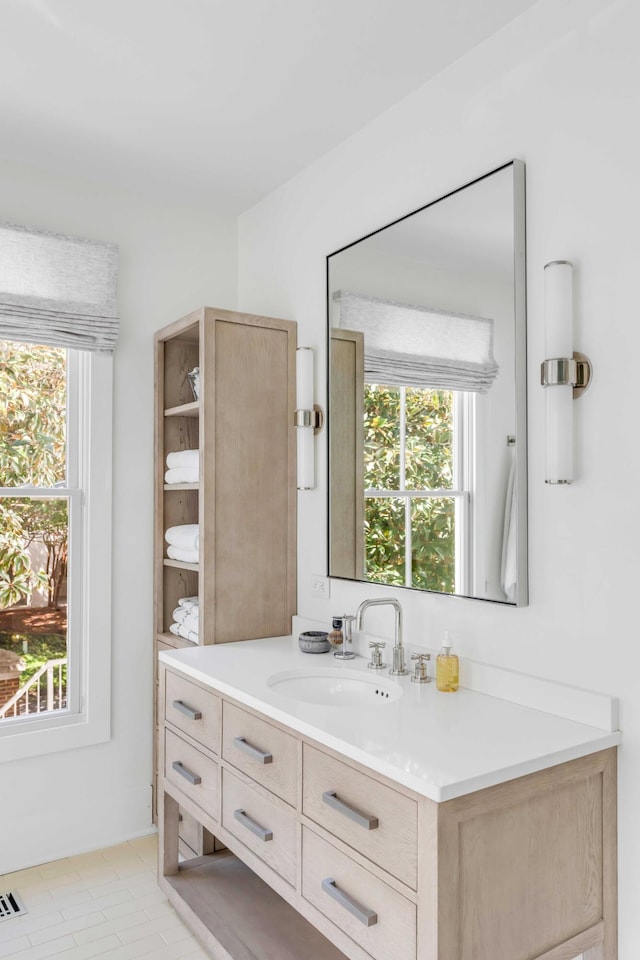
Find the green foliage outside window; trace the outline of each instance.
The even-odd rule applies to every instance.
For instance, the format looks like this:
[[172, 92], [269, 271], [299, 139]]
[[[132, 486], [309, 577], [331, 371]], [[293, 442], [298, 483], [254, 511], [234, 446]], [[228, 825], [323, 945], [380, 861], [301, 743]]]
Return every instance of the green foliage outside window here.
[[[37, 345], [0, 341], [0, 487], [52, 487], [65, 482], [66, 352], [61, 349]], [[36, 587], [46, 587], [49, 607], [58, 605], [60, 590], [66, 574], [68, 529], [67, 500], [61, 499], [2, 498], [0, 502], [0, 610], [28, 598]], [[46, 569], [33, 570], [28, 552], [29, 546], [37, 541], [46, 548]]]
[[[448, 490], [453, 488], [453, 392], [407, 388], [406, 394], [405, 486], [407, 490]], [[411, 500], [411, 586], [449, 593], [455, 590], [455, 498], [440, 497]], [[401, 390], [392, 386], [366, 385], [364, 404], [364, 472], [366, 489], [393, 491], [400, 489], [400, 444]], [[367, 497], [365, 501], [365, 559], [367, 579], [378, 583], [406, 585], [405, 554], [405, 501], [399, 498]]]

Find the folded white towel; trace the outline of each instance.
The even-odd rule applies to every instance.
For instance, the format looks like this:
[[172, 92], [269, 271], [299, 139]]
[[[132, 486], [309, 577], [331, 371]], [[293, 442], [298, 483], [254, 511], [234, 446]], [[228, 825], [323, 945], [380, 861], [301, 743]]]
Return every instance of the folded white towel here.
[[183, 524], [168, 528], [165, 533], [165, 539], [168, 544], [183, 550], [193, 550], [197, 551], [199, 547], [199, 524]]
[[199, 611], [198, 607], [187, 608], [187, 607], [178, 606], [173, 612], [173, 620], [178, 623], [184, 623], [188, 621], [190, 622], [197, 623], [199, 619]]
[[183, 467], [176, 468], [170, 469], [165, 472], [164, 481], [166, 484], [189, 483], [199, 483], [199, 473], [198, 469]]
[[199, 470], [199, 449], [193, 450], [183, 450], [169, 453], [166, 458], [166, 464], [168, 468], [185, 468]]
[[199, 551], [194, 549], [184, 549], [171, 545], [167, 549], [167, 556], [168, 558], [184, 562], [195, 563], [199, 563]]
[[199, 608], [199, 596], [194, 596], [192, 597], [187, 597], [178, 599], [178, 604], [180, 607], [193, 608]]
[[185, 630], [181, 624], [172, 623], [169, 628], [170, 632], [177, 636], [180, 636], [192, 642], [197, 643], [198, 641], [198, 633], [191, 630]]

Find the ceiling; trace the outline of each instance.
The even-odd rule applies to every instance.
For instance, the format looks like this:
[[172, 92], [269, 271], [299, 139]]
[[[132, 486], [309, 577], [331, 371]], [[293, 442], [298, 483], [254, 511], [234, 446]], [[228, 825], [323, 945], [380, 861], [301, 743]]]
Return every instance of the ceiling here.
[[246, 209], [531, 6], [537, 0], [2, 0], [0, 7], [0, 157], [52, 171], [109, 183], [147, 195], [201, 204], [232, 215]]

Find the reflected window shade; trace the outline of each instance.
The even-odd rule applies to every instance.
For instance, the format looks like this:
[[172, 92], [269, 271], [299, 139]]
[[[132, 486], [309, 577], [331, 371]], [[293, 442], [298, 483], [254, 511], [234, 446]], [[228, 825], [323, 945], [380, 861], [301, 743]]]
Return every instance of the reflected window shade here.
[[443, 312], [339, 290], [334, 296], [334, 305], [339, 306], [339, 327], [362, 332], [365, 337], [365, 381], [372, 383], [487, 393], [500, 370], [493, 355], [494, 321], [490, 319]]
[[112, 244], [32, 230], [26, 227], [0, 223], [0, 338], [112, 354], [118, 336], [119, 324], [117, 301], [118, 247]]

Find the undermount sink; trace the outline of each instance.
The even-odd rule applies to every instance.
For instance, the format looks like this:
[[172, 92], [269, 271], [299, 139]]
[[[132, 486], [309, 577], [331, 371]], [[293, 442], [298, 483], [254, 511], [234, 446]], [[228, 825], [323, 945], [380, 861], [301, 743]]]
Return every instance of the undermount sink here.
[[267, 684], [274, 692], [299, 701], [320, 705], [343, 706], [371, 706], [387, 704], [399, 699], [403, 692], [400, 686], [375, 676], [369, 676], [353, 670], [327, 669], [303, 669], [280, 672], [268, 677]]

